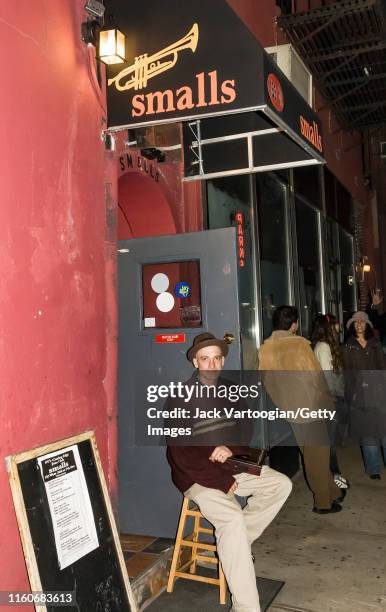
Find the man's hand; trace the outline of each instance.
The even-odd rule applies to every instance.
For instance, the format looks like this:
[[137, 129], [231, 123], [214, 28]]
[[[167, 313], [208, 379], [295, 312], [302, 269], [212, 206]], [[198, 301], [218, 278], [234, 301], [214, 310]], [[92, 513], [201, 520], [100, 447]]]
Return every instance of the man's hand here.
[[224, 463], [227, 459], [233, 455], [232, 451], [227, 447], [225, 446], [219, 446], [214, 449], [214, 450], [209, 458], [210, 461]]
[[237, 489], [238, 485], [239, 484], [235, 481], [230, 488], [227, 494], [230, 495], [228, 494], [233, 494]]
[[383, 296], [378, 292], [374, 289], [371, 292], [372, 306], [376, 308], [378, 306], [382, 303], [383, 299]]

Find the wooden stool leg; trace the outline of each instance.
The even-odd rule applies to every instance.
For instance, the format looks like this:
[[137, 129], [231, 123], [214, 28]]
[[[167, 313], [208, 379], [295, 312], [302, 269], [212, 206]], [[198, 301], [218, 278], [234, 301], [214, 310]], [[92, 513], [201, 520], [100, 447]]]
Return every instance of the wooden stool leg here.
[[224, 573], [222, 567], [220, 560], [219, 562], [219, 580], [220, 582], [219, 586], [220, 604], [222, 605], [226, 603], [227, 593], [227, 587]]
[[[212, 551], [216, 549], [216, 545], [200, 541], [200, 533], [213, 534], [213, 530], [202, 527], [200, 521], [203, 517], [199, 510], [193, 509], [189, 512], [189, 499], [184, 497], [175, 543], [167, 586], [167, 592], [172, 594], [176, 578], [182, 578], [199, 581], [217, 586], [219, 590], [220, 605], [225, 605], [227, 598], [227, 586], [224, 573], [219, 559], [213, 559], [213, 562], [217, 562], [218, 568], [218, 577], [216, 578], [196, 574], [198, 550], [200, 550], [203, 557], [205, 556], [202, 551]], [[190, 560], [177, 567], [180, 557], [181, 549], [189, 547], [191, 551], [191, 555]], [[186, 520], [188, 516], [194, 517], [194, 532], [184, 537], [184, 533], [186, 525]], [[187, 571], [189, 566], [189, 574]]]
[[[194, 518], [194, 530], [193, 541], [198, 543], [199, 537], [200, 517], [196, 516]], [[192, 547], [192, 563], [189, 569], [190, 573], [196, 573], [196, 566], [197, 560], [196, 562], [197, 554], [197, 547]]]
[[173, 555], [171, 565], [168, 581], [167, 588], [167, 592], [170, 593], [173, 591], [174, 585], [175, 574], [177, 567], [178, 560], [181, 547], [181, 543], [185, 526], [186, 511], [188, 510], [189, 499], [185, 497], [183, 504], [180, 517]]

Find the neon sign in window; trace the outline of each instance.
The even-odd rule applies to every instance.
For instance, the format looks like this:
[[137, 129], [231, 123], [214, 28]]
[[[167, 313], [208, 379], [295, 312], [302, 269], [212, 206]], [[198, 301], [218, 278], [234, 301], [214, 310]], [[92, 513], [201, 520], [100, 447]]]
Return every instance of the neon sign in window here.
[[238, 246], [239, 264], [240, 269], [245, 266], [245, 251], [244, 228], [244, 221], [242, 212], [236, 212], [235, 219], [237, 231], [237, 242]]

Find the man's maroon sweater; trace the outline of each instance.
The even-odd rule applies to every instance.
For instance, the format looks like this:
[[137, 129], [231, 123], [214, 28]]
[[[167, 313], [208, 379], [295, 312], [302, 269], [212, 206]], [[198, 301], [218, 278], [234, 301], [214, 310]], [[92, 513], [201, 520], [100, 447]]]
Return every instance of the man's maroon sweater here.
[[[209, 458], [216, 446], [169, 446], [167, 449], [167, 457], [171, 467], [173, 482], [181, 492], [187, 491], [192, 485], [196, 483], [209, 488], [219, 489], [225, 493], [227, 493], [235, 481], [232, 474], [225, 464], [210, 461]], [[249, 447], [232, 447], [228, 446], [235, 456], [237, 454], [249, 455], [250, 451]]]
[[[214, 418], [213, 423], [217, 426], [213, 432], [201, 433], [203, 425], [198, 422], [192, 427], [196, 430], [196, 434], [189, 438], [189, 442], [195, 442], [196, 446], [181, 446], [181, 440], [170, 440], [173, 444], [168, 444], [167, 453], [167, 458], [171, 467], [173, 482], [182, 493], [196, 483], [206, 487], [220, 490], [227, 493], [235, 481], [231, 472], [226, 463], [213, 462], [208, 459], [216, 447], [224, 445], [228, 447], [234, 455], [250, 455], [250, 448], [244, 444], [249, 442], [252, 431], [251, 424], [247, 421], [235, 422], [234, 427], [229, 427], [229, 421], [224, 423], [223, 429]], [[244, 401], [231, 402], [225, 399], [206, 399], [204, 400], [193, 400], [186, 406], [193, 411], [197, 405], [204, 410], [209, 410], [213, 408], [232, 407], [236, 410], [241, 410], [246, 408]], [[197, 379], [194, 375], [187, 383], [194, 384]], [[220, 378], [218, 384], [229, 384], [228, 381]], [[173, 402], [168, 400], [167, 403], [170, 410], [173, 406]], [[188, 424], [192, 426], [192, 420]], [[177, 425], [183, 425], [180, 421]]]

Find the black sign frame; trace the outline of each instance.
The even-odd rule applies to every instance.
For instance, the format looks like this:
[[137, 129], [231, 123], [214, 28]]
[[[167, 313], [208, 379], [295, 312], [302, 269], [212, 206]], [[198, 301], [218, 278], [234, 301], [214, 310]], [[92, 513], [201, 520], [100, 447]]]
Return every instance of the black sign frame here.
[[[6, 462], [18, 524], [32, 593], [73, 592], [76, 584], [75, 602], [65, 607], [68, 611], [88, 612], [92, 609], [104, 609], [107, 605], [112, 610], [123, 612], [137, 612], [137, 606], [132, 593], [109, 496], [97, 447], [94, 432], [90, 431], [15, 455], [6, 458]], [[98, 535], [98, 547], [64, 569], [60, 569], [58, 564], [51, 516], [42, 476], [38, 464], [38, 459], [48, 454], [74, 445], [78, 447]], [[40, 602], [35, 607], [40, 612], [51, 612], [64, 609], [59, 604], [44, 602], [42, 597]]]
[[[256, 134], [249, 135], [246, 141], [248, 163], [237, 169], [244, 172], [254, 172], [264, 168], [288, 167], [313, 163], [324, 163], [321, 123], [317, 115], [282, 72], [225, 0], [192, 0], [185, 2], [178, 0], [148, 0], [146, 4], [122, 2], [122, 0], [106, 0], [106, 15], [115, 22], [126, 35], [126, 63], [107, 67], [108, 132], [113, 132], [118, 130], [181, 122], [192, 126], [196, 121], [196, 137], [192, 142], [200, 141], [199, 133], [205, 122], [217, 117], [253, 113], [264, 114], [277, 132], [284, 134], [303, 150], [300, 154], [292, 147], [291, 154], [272, 163], [260, 162], [256, 166], [251, 155], [251, 140]], [[202, 147], [207, 143], [201, 141], [193, 153], [198, 172], [194, 173], [190, 167], [185, 179], [205, 178], [201, 160]], [[234, 127], [233, 140], [243, 132]]]

